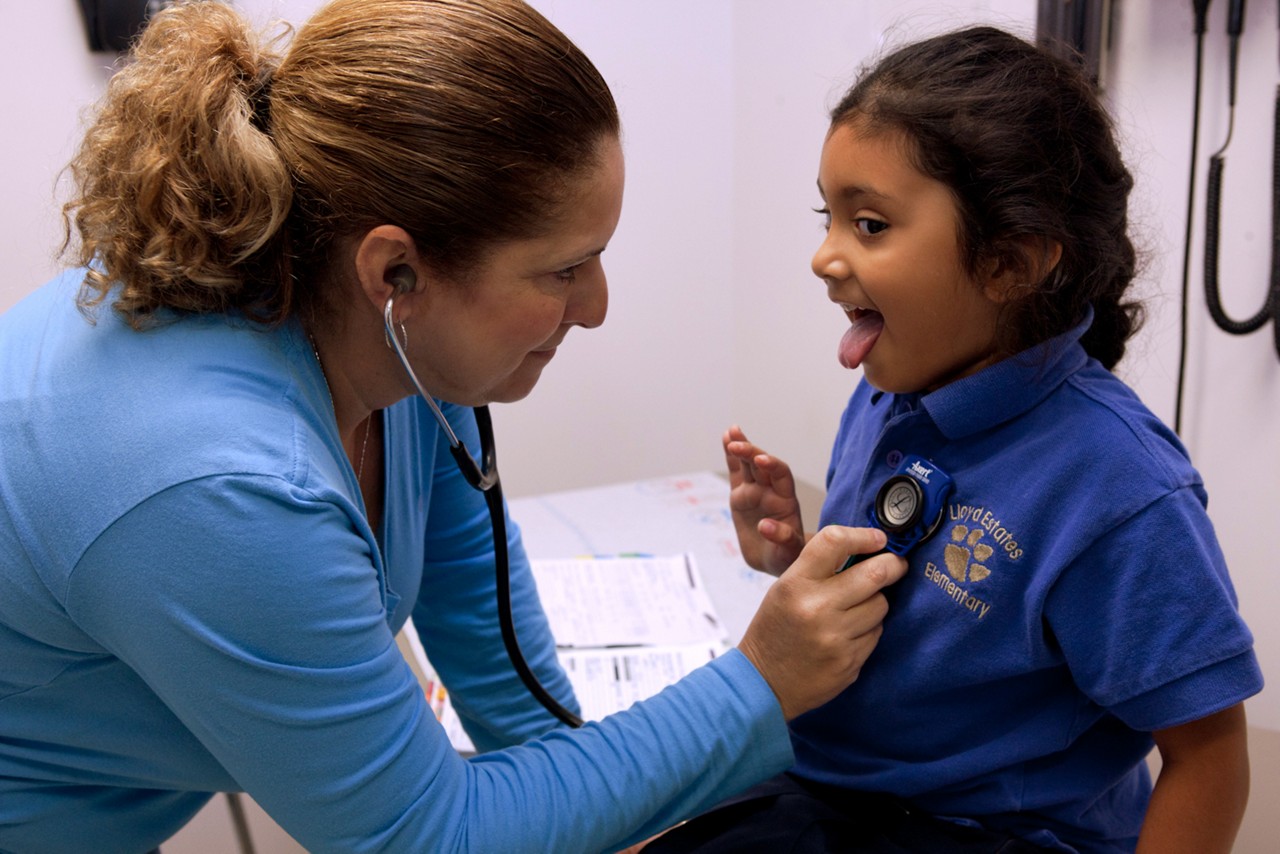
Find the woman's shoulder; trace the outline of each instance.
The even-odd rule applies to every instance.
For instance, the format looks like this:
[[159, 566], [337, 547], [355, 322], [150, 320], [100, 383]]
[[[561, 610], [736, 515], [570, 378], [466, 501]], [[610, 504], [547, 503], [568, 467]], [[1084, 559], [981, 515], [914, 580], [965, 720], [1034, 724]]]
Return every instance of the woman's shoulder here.
[[[20, 450], [0, 455], [0, 483], [5, 483], [4, 501], [32, 518], [47, 516], [72, 518], [86, 541], [132, 507], [179, 484], [200, 478], [239, 475], [282, 479], [282, 486], [306, 487], [323, 478], [325, 458], [334, 455], [326, 440], [327, 395], [299, 328], [286, 325], [270, 328], [225, 316], [168, 317], [142, 331], [132, 329], [105, 306], [87, 317], [76, 305], [74, 281], [64, 276], [21, 304], [15, 318], [6, 317], [0, 341], [0, 432], [5, 446]], [[342, 467], [336, 461], [329, 467], [341, 478]]]

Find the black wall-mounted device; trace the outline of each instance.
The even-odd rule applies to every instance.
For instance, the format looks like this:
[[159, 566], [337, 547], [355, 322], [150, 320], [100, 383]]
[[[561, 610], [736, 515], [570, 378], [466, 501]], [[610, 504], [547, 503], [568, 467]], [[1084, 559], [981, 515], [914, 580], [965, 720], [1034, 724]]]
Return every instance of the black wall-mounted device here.
[[1036, 31], [1037, 43], [1060, 54], [1082, 61], [1090, 77], [1099, 88], [1106, 88], [1107, 56], [1110, 49], [1113, 0], [1038, 0]]
[[140, 33], [151, 16], [171, 4], [166, 0], [78, 0], [85, 26], [90, 50], [97, 52], [120, 52], [128, 49], [133, 39]]

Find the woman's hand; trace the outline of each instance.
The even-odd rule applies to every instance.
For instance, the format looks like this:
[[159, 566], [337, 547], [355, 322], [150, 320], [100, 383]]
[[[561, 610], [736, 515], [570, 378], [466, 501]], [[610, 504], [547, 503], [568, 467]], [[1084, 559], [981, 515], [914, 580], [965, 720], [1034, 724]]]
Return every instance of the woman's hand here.
[[881, 589], [904, 576], [907, 564], [903, 558], [887, 553], [870, 558], [841, 573], [836, 573], [850, 555], [873, 553], [885, 546], [885, 534], [877, 529], [830, 526], [821, 529], [809, 542], [789, 569], [771, 586], [738, 647], [757, 668], [776, 695], [787, 721], [830, 700], [855, 680], [879, 638], [888, 606]]
[[742, 554], [749, 566], [773, 575], [780, 575], [798, 558], [806, 542], [792, 471], [785, 462], [767, 454], [748, 440], [742, 430], [736, 425], [728, 429], [722, 438], [730, 482], [730, 507]]

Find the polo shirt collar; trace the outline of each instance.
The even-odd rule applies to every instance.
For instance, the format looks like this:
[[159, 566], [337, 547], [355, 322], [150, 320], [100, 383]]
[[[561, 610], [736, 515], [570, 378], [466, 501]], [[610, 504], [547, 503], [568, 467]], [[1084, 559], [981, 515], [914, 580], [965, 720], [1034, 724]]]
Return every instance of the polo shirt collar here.
[[1068, 377], [1081, 369], [1089, 358], [1079, 341], [1093, 321], [1093, 311], [1090, 306], [1083, 321], [1070, 330], [969, 376], [920, 397], [920, 403], [946, 438], [956, 440], [988, 429], [1025, 413], [1043, 400]]

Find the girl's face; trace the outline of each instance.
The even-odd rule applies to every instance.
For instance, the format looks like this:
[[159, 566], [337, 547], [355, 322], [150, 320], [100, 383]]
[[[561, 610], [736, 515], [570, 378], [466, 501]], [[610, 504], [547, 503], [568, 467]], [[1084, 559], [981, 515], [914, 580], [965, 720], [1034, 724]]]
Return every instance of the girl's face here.
[[829, 298], [843, 309], [851, 324], [839, 345], [839, 360], [847, 368], [862, 367], [867, 381], [880, 390], [897, 393], [930, 391], [975, 372], [995, 360], [994, 337], [1003, 284], [995, 277], [975, 279], [963, 267], [958, 240], [958, 210], [948, 187], [918, 171], [909, 158], [906, 140], [896, 132], [865, 134], [856, 123], [836, 126], [823, 145], [818, 181], [827, 219], [826, 236], [812, 260], [812, 271], [826, 283]]
[[433, 395], [462, 406], [514, 401], [527, 396], [573, 326], [593, 328], [603, 323], [607, 308], [607, 287], [601, 256], [619, 221], [623, 189], [623, 159], [619, 141], [611, 138], [602, 142], [599, 163], [576, 183], [545, 236], [498, 244], [464, 282], [433, 281], [424, 311], [416, 312], [417, 328], [410, 322], [411, 355], [422, 383]]

